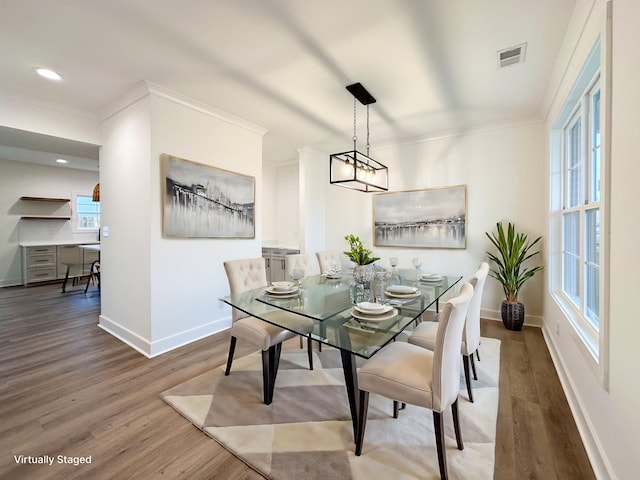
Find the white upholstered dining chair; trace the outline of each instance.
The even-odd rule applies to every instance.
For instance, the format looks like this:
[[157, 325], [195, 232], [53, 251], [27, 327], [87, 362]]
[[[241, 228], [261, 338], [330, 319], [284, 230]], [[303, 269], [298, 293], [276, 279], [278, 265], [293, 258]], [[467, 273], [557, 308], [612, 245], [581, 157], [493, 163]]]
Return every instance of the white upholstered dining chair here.
[[[320, 273], [316, 258], [315, 257], [311, 257], [305, 254], [291, 254], [285, 256], [285, 271], [288, 279], [293, 279], [293, 269], [298, 266], [302, 267], [304, 272], [303, 276], [316, 275]], [[300, 346], [302, 349], [302, 337], [300, 337]], [[321, 347], [321, 343], [318, 344], [321, 351]]]
[[460, 346], [467, 308], [473, 294], [473, 288], [468, 282], [461, 286], [459, 295], [449, 300], [445, 305], [440, 315], [440, 322], [434, 351], [404, 342], [394, 342], [386, 346], [363, 364], [358, 372], [359, 394], [359, 412], [356, 433], [356, 447], [355, 452], [358, 457], [362, 453], [370, 392], [382, 395], [393, 400], [426, 408], [432, 410], [440, 474], [442, 479], [447, 479], [444, 426], [442, 414], [450, 405], [452, 410], [454, 426], [458, 449], [463, 450], [463, 444], [459, 425], [458, 408]]
[[325, 274], [329, 271], [333, 269], [333, 265], [336, 261], [343, 269], [346, 265], [345, 264], [348, 260], [346, 256], [343, 252], [337, 251], [322, 251], [320, 252], [316, 252], [316, 255], [320, 269], [320, 273]]
[[305, 254], [293, 254], [285, 256], [285, 269], [288, 279], [292, 278], [293, 268], [300, 265], [304, 270], [304, 276], [316, 275], [320, 273], [320, 270], [316, 258]]
[[[263, 385], [264, 403], [268, 405], [272, 403], [275, 380], [283, 341], [296, 337], [296, 333], [271, 324], [261, 319], [249, 315], [233, 307], [230, 347], [226, 366], [225, 375], [229, 375], [237, 339], [241, 339], [262, 351]], [[258, 258], [234, 260], [223, 262], [228, 279], [231, 294], [237, 294], [254, 289], [267, 286], [265, 260], [263, 257]], [[312, 332], [314, 325], [312, 319], [284, 311], [268, 311], [266, 305], [264, 317], [277, 319], [279, 323], [291, 325], [292, 329], [301, 334]], [[313, 369], [313, 362], [310, 336], [306, 334], [310, 369]]]
[[[480, 343], [480, 318], [481, 304], [484, 286], [489, 270], [489, 264], [483, 261], [469, 282], [474, 288], [474, 294], [468, 308], [462, 340], [461, 351], [466, 384], [469, 401], [474, 402], [470, 374], [470, 367], [473, 371], [474, 380], [478, 380], [473, 355], [474, 354], [479, 358], [478, 350]], [[424, 322], [417, 326], [412, 334], [408, 339], [409, 343], [421, 346], [430, 350], [434, 350], [439, 322]]]

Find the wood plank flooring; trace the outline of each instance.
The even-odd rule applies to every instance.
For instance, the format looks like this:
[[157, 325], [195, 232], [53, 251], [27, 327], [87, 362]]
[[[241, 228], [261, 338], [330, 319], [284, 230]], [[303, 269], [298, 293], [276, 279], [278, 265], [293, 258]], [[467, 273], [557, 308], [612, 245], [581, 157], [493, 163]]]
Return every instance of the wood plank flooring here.
[[[214, 441], [198, 430], [160, 399], [160, 392], [226, 362], [229, 337], [226, 331], [149, 360], [98, 327], [99, 295], [93, 290], [86, 296], [79, 291], [61, 295], [59, 284], [25, 288], [0, 288], [0, 479], [217, 479], [226, 480], [262, 478]], [[495, 479], [595, 479], [540, 330], [526, 327], [522, 332], [509, 332], [498, 322], [483, 320], [482, 335], [502, 340], [499, 413], [497, 428]], [[54, 466], [16, 463], [16, 455], [54, 457]], [[73, 457], [91, 457], [91, 463], [77, 466], [56, 463], [58, 454]], [[239, 342], [236, 355], [246, 354], [250, 351]], [[295, 340], [290, 347], [298, 348]]]

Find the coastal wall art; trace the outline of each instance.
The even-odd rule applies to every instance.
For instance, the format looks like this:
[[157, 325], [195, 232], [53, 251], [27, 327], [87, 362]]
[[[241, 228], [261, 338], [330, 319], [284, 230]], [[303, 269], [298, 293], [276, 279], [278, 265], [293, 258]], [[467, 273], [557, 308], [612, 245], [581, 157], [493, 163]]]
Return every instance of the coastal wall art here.
[[466, 248], [466, 185], [458, 185], [448, 187], [409, 191], [383, 193], [375, 195], [373, 199], [374, 245], [379, 246], [430, 248], [453, 248], [462, 249]]
[[213, 238], [255, 238], [255, 177], [245, 175], [168, 155], [162, 153], [161, 158], [163, 173], [163, 221], [164, 235], [168, 237]]

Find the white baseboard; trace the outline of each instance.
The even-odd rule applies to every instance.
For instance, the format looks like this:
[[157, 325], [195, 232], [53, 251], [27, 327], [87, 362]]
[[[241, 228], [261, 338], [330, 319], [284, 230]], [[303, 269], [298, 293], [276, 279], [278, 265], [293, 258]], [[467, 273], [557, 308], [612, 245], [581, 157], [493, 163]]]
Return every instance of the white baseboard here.
[[231, 317], [227, 317], [199, 326], [195, 328], [178, 333], [152, 342], [151, 349], [151, 357], [159, 355], [222, 331], [231, 327]]
[[598, 480], [616, 480], [616, 477], [599, 440], [594, 428], [585, 412], [582, 403], [576, 394], [576, 390], [570, 377], [567, 373], [566, 367], [557, 349], [553, 339], [553, 335], [545, 328], [542, 329], [543, 336], [556, 370], [583, 443], [595, 475]]
[[145, 356], [151, 358], [175, 349], [224, 330], [230, 327], [231, 323], [231, 318], [225, 318], [188, 330], [154, 341], [150, 341], [103, 315], [100, 315], [98, 326]]
[[[481, 309], [481, 318], [489, 319], [491, 320], [502, 321], [501, 312], [496, 310], [486, 309]], [[538, 327], [543, 327], [543, 318], [540, 316], [525, 315], [525, 320], [524, 325]]]

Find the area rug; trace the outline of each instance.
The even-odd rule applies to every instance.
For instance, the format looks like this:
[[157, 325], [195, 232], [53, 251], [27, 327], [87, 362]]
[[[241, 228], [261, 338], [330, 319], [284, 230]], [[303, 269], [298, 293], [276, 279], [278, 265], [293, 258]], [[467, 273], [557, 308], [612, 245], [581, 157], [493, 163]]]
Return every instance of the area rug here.
[[[387, 398], [371, 394], [362, 456], [356, 457], [353, 432], [339, 352], [333, 348], [314, 353], [314, 371], [309, 371], [306, 350], [283, 350], [272, 405], [267, 406], [262, 403], [261, 354], [257, 352], [246, 357], [235, 359], [230, 376], [224, 376], [224, 365], [161, 393], [162, 398], [196, 426], [266, 478], [277, 480], [348, 479], [361, 480], [439, 479], [432, 415], [429, 410], [409, 405], [401, 411], [398, 419], [393, 418], [393, 402]], [[495, 437], [498, 402], [498, 389], [500, 341], [483, 337], [480, 349], [481, 361], [476, 361], [478, 380], [473, 382], [475, 403], [468, 402], [463, 376], [461, 376], [459, 408], [464, 451], [457, 450], [450, 411], [445, 412], [446, 452], [450, 479], [492, 479], [494, 474]]]

